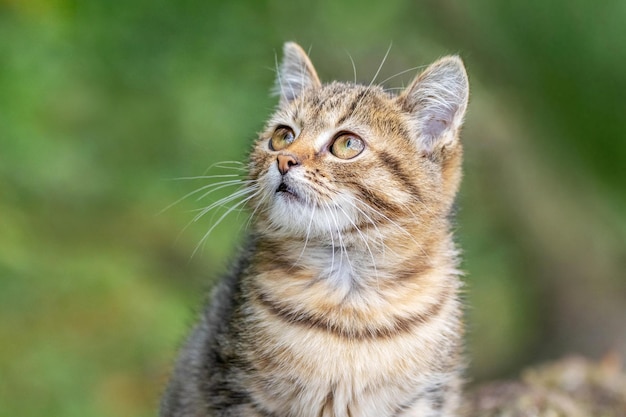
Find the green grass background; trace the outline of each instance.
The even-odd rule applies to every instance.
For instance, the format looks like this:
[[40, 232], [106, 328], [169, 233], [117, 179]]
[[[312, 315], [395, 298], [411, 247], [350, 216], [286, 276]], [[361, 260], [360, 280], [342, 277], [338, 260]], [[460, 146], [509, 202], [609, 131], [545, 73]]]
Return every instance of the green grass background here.
[[[153, 416], [175, 354], [210, 283], [225, 269], [240, 238], [245, 217], [230, 216], [194, 257], [192, 252], [210, 225], [210, 217], [183, 230], [202, 203], [190, 198], [163, 213], [159, 211], [203, 183], [171, 179], [202, 174], [217, 161], [244, 159], [251, 142], [276, 102], [267, 94], [273, 82], [275, 62], [284, 41], [295, 40], [307, 48], [323, 80], [353, 79], [352, 57], [358, 80], [369, 84], [390, 44], [394, 45], [377, 79], [381, 80], [449, 53], [461, 54], [469, 70], [472, 94], [463, 140], [466, 146], [465, 180], [459, 201], [457, 234], [465, 256], [470, 377], [474, 381], [511, 375], [524, 365], [574, 352], [597, 358], [612, 349], [626, 355], [626, 2], [617, 0], [590, 2], [571, 0], [506, 2], [496, 0], [454, 1], [294, 1], [0, 0], [0, 416]], [[387, 87], [407, 85], [416, 69], [388, 81]]]

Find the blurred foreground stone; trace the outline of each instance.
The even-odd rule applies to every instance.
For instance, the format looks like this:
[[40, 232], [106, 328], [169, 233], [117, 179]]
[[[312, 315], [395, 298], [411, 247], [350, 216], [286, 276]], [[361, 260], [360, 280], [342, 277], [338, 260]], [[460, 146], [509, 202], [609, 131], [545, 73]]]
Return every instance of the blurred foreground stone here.
[[479, 387], [468, 394], [464, 416], [472, 417], [626, 417], [626, 374], [618, 357], [610, 355], [598, 363], [578, 357], [572, 357], [553, 363], [524, 370], [519, 381], [504, 381], [490, 383]]

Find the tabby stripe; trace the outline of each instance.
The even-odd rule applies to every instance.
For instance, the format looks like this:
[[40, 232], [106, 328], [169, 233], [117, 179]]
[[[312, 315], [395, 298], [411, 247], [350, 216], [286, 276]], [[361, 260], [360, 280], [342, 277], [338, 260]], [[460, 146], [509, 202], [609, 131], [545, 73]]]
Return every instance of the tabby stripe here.
[[247, 392], [232, 390], [227, 387], [212, 387], [210, 393], [214, 401], [209, 410], [210, 414], [214, 411], [227, 409], [235, 405], [246, 404], [253, 404], [252, 400]]
[[413, 315], [407, 318], [397, 317], [393, 326], [378, 328], [366, 328], [356, 329], [344, 327], [318, 316], [302, 311], [296, 309], [272, 299], [272, 297], [261, 291], [256, 291], [256, 298], [269, 312], [288, 323], [316, 329], [331, 333], [340, 338], [356, 340], [363, 340], [386, 339], [394, 337], [404, 333], [411, 332], [414, 328], [427, 322], [439, 313], [450, 296], [447, 292], [442, 293], [441, 297], [437, 302], [432, 304], [425, 312]]
[[279, 270], [288, 273], [294, 273], [300, 272], [305, 269], [302, 265], [298, 264], [292, 259], [277, 252], [263, 251], [258, 257], [259, 269], [266, 271]]
[[449, 387], [448, 385], [436, 384], [426, 390], [427, 397], [432, 408], [436, 410], [441, 410], [445, 403], [446, 396], [448, 395]]
[[307, 119], [312, 120], [317, 120], [319, 117], [319, 115], [323, 108], [324, 103], [317, 94], [316, 96], [311, 97], [309, 101], [312, 102], [307, 106], [311, 109], [309, 114], [307, 114]]
[[[373, 206], [378, 210], [384, 213], [391, 213], [396, 212], [397, 208], [390, 203], [380, 198], [376, 195], [370, 190], [366, 188], [363, 184], [355, 181], [346, 181], [345, 184], [351, 185], [355, 187], [366, 204], [369, 204]], [[375, 212], [373, 216], [376, 216]]]
[[325, 401], [320, 410], [319, 417], [323, 417], [326, 411], [332, 412], [331, 411], [333, 410], [334, 396], [334, 390], [336, 389], [336, 385], [335, 387], [334, 383], [326, 397]]
[[406, 411], [412, 407], [417, 402], [423, 398], [422, 392], [418, 394], [411, 399], [403, 404], [402, 404], [395, 409], [392, 415], [392, 417], [400, 417], [402, 413]]
[[280, 243], [263, 239], [258, 242], [258, 251], [255, 257], [256, 264], [258, 269], [256, 273], [260, 271], [266, 271], [279, 269], [287, 273], [293, 273], [300, 272], [305, 269], [297, 260], [290, 256], [287, 249], [290, 245], [289, 241], [285, 241]]
[[357, 95], [351, 104], [350, 108], [346, 111], [343, 116], [340, 117], [336, 123], [336, 127], [342, 124], [353, 114], [356, 109], [356, 107], [361, 101], [363, 97], [367, 92], [367, 90], [361, 90]]
[[407, 176], [402, 168], [402, 164], [401, 161], [389, 153], [385, 151], [381, 151], [377, 152], [378, 156], [389, 169], [390, 167], [390, 172], [396, 177], [397, 181], [404, 185], [408, 189], [410, 194], [414, 196], [419, 200], [421, 200], [420, 196], [420, 192], [418, 188], [412, 183], [411, 179]]
[[275, 413], [265, 410], [261, 404], [259, 404], [255, 401], [251, 403], [252, 408], [262, 417], [278, 417]]
[[416, 256], [405, 261], [397, 268], [397, 272], [395, 274], [395, 281], [400, 282], [412, 279], [418, 276], [422, 275], [432, 267], [430, 259], [431, 248], [432, 244], [430, 242], [426, 242], [421, 248]]

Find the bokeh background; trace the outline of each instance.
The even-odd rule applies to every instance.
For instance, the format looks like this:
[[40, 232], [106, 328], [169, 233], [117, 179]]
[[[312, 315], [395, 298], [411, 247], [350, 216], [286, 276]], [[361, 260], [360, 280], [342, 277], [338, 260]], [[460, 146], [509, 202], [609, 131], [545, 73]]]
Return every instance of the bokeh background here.
[[[626, 353], [626, 1], [589, 2], [572, 0], [505, 2], [497, 0], [453, 1], [299, 1], [33, 0], [0, 0], [0, 416], [153, 416], [176, 351], [211, 283], [224, 270], [244, 230], [245, 214], [233, 213], [192, 256], [212, 217], [188, 225], [196, 210], [211, 201], [189, 198], [161, 213], [162, 209], [206, 182], [174, 178], [201, 175], [217, 161], [244, 160], [252, 140], [277, 101], [268, 94], [283, 41], [296, 40], [309, 50], [322, 79], [354, 79], [352, 58], [359, 82], [369, 83], [391, 43], [391, 50], [377, 80], [383, 80], [452, 52], [463, 56], [470, 75], [472, 95], [463, 139], [466, 145], [465, 179], [459, 202], [457, 233], [465, 258], [470, 380], [475, 381], [512, 376], [523, 366], [576, 352], [597, 359], [611, 350]], [[390, 89], [406, 85], [419, 70], [414, 69], [385, 82]]]

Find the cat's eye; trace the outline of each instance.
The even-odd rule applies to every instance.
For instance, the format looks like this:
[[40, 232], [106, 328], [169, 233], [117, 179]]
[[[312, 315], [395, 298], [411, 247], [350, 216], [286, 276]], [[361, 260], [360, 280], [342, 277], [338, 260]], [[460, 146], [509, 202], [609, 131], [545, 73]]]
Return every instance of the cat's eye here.
[[365, 145], [362, 139], [356, 135], [351, 133], [340, 133], [335, 139], [330, 148], [330, 152], [335, 156], [341, 159], [350, 159], [355, 157], [361, 153], [364, 149]]
[[295, 134], [292, 129], [286, 126], [278, 126], [273, 133], [269, 143], [270, 149], [274, 151], [279, 151], [285, 148], [295, 140]]

